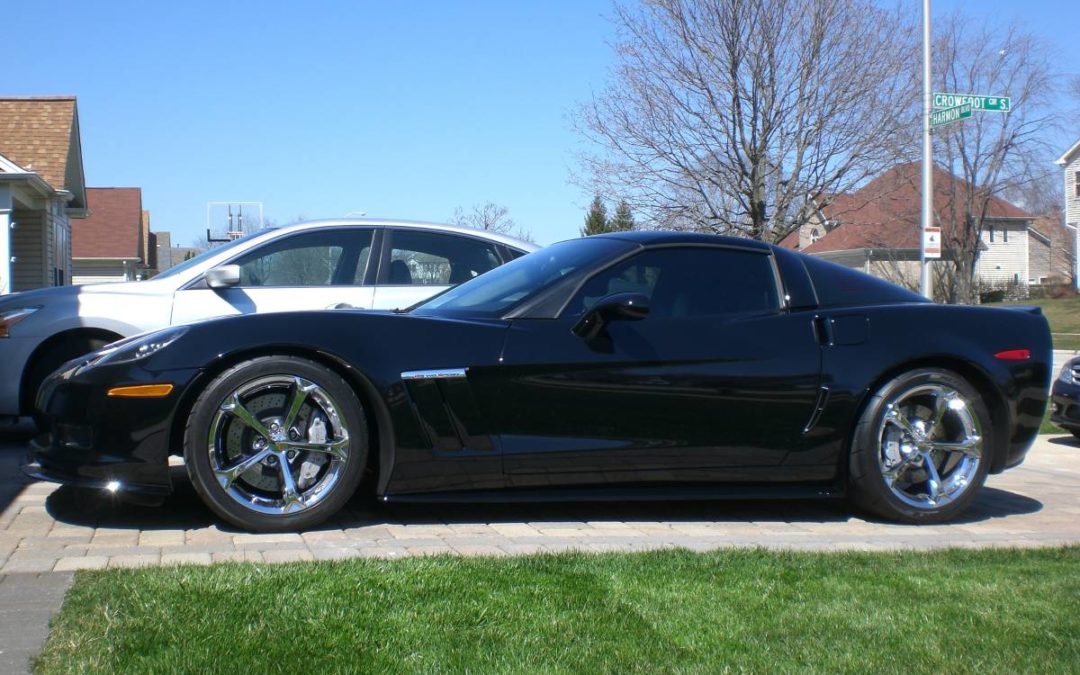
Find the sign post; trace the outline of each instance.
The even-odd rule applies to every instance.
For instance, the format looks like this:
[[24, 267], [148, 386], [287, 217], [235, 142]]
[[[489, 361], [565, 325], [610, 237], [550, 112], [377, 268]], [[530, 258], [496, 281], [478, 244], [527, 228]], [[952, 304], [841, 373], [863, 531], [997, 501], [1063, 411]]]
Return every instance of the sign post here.
[[925, 230], [932, 225], [932, 200], [933, 188], [931, 120], [932, 105], [931, 75], [931, 31], [930, 0], [923, 0], [923, 156], [921, 176], [922, 190], [920, 227], [923, 241], [920, 246], [920, 294], [932, 300], [931, 280], [927, 263], [925, 244]]

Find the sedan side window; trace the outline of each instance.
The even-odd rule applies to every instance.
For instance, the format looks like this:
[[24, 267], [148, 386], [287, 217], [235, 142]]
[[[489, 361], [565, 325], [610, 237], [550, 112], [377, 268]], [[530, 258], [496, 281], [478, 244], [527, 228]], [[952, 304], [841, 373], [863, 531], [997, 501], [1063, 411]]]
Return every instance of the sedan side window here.
[[299, 234], [276, 241], [247, 254], [235, 261], [240, 267], [240, 285], [244, 287], [268, 286], [273, 287], [296, 287], [346, 285], [357, 283], [357, 279], [362, 279], [369, 255], [372, 239], [372, 230], [342, 229]]
[[382, 272], [380, 284], [424, 286], [455, 285], [471, 279], [499, 266], [500, 261], [494, 244], [459, 235], [405, 230], [394, 230], [391, 235], [388, 271]]
[[650, 298], [650, 316], [661, 318], [683, 318], [741, 313], [770, 313], [778, 310], [779, 302], [775, 277], [770, 257], [767, 253], [710, 247], [668, 248], [644, 252], [599, 273], [588, 280], [568, 306], [566, 313], [572, 316], [583, 314], [602, 298], [617, 293], [640, 293]]

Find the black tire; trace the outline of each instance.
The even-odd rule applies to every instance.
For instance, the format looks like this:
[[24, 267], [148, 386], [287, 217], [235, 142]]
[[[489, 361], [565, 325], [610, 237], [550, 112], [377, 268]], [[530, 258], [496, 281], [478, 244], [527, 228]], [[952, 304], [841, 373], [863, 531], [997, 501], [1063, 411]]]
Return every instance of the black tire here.
[[47, 417], [36, 407], [37, 393], [45, 379], [66, 362], [102, 348], [112, 340], [96, 337], [75, 335], [66, 338], [50, 346], [35, 359], [27, 371], [23, 384], [21, 407], [24, 413], [30, 416], [39, 430], [45, 430], [48, 423]]
[[[369, 434], [363, 407], [352, 388], [337, 373], [313, 361], [291, 356], [266, 356], [248, 360], [230, 368], [214, 379], [198, 397], [188, 418], [184, 436], [184, 456], [188, 474], [198, 495], [214, 513], [235, 526], [255, 532], [276, 532], [301, 530], [321, 523], [341, 509], [353, 494], [363, 477], [368, 458]], [[348, 438], [342, 442], [348, 456], [336, 470], [331, 485], [320, 492], [315, 489], [327, 480], [335, 457], [313, 452], [305, 453], [309, 457], [325, 457], [326, 464], [319, 469], [322, 477], [315, 479], [310, 491], [317, 501], [294, 512], [260, 513], [257, 501], [262, 498], [271, 499], [275, 496], [260, 486], [276, 473], [281, 502], [286, 503], [284, 485], [286, 479], [277, 456], [255, 465], [246, 473], [236, 475], [228, 490], [220, 484], [212, 462], [232, 464], [255, 455], [261, 442], [261, 453], [279, 448], [233, 414], [221, 412], [235, 393], [268, 381], [276, 382], [280, 378], [298, 378], [315, 385], [321, 393], [311, 394], [304, 428], [319, 413], [325, 419], [336, 419]], [[251, 413], [267, 431], [272, 420], [285, 420], [290, 394], [285, 394], [279, 404], [275, 403], [276, 391], [270, 383], [260, 398], [248, 398], [251, 407], [261, 406]], [[245, 452], [246, 439], [253, 439], [249, 454], [225, 457], [229, 448]], [[315, 397], [324, 395], [337, 415], [326, 415], [327, 405], [320, 406]], [[295, 438], [300, 442], [310, 439], [311, 430], [308, 435]], [[229, 425], [240, 424], [237, 432]], [[303, 462], [304, 450], [297, 457]]]
[[[993, 426], [987, 406], [978, 390], [958, 374], [939, 368], [921, 368], [904, 373], [884, 384], [869, 401], [854, 431], [849, 459], [849, 496], [853, 504], [865, 511], [892, 521], [915, 524], [943, 522], [954, 518], [968, 508], [985, 481], [991, 459]], [[940, 505], [914, 505], [898, 495], [889, 485], [885, 477], [886, 453], [881, 434], [887, 428], [885, 420], [890, 404], [905, 402], [905, 393], [917, 392], [930, 387], [953, 391], [964, 401], [965, 415], [977, 423], [981, 439], [981, 455], [974, 467], [967, 463], [969, 475], [951, 500]], [[915, 424], [923, 423], [920, 432], [930, 424], [928, 419], [919, 418]], [[888, 448], [914, 448], [913, 442], [906, 445], [894, 444]], [[950, 457], [942, 467], [948, 467], [951, 461], [962, 461], [965, 457], [957, 459]], [[908, 494], [909, 499], [919, 501], [927, 495], [915, 496]], [[912, 470], [919, 471], [918, 466], [912, 463]]]

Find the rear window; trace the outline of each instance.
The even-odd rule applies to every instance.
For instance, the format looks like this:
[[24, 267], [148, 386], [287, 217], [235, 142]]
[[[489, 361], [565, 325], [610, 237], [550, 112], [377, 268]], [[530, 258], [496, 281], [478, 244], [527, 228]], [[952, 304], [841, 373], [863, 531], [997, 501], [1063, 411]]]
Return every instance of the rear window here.
[[899, 286], [850, 268], [809, 256], [804, 256], [802, 260], [814, 286], [821, 307], [883, 304], [917, 302], [928, 302], [921, 295]]

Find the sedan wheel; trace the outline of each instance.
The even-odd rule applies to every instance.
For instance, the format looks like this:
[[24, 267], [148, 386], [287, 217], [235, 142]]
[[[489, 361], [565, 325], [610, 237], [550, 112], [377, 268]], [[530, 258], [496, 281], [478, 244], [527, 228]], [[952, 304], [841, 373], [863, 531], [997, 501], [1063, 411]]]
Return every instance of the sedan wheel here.
[[986, 433], [992, 429], [985, 405], [977, 391], [957, 375], [938, 369], [920, 369], [893, 379], [871, 400], [855, 434], [851, 459], [852, 495], [856, 502], [868, 510], [891, 519], [909, 522], [929, 522], [949, 519], [967, 507], [985, 480], [988, 465]]
[[244, 528], [261, 531], [297, 529], [317, 524], [337, 511], [355, 490], [367, 459], [367, 431], [360, 404], [350, 387], [336, 374], [316, 363], [292, 357], [264, 357], [240, 364], [215, 379], [196, 403], [191, 415], [185, 441], [185, 455], [193, 483], [206, 504], [225, 519]]

